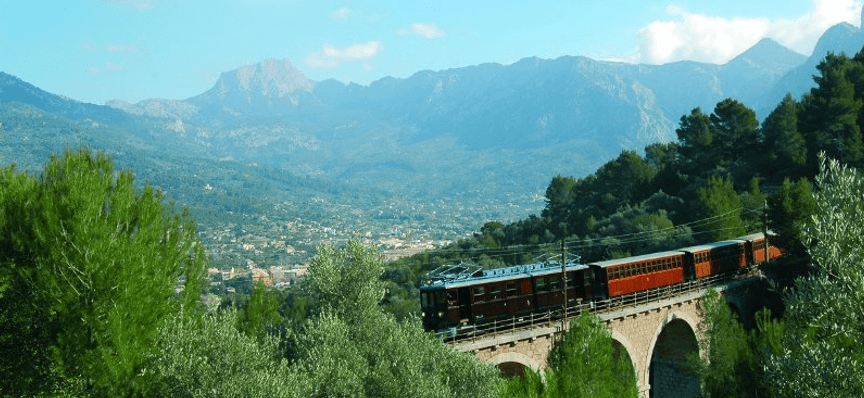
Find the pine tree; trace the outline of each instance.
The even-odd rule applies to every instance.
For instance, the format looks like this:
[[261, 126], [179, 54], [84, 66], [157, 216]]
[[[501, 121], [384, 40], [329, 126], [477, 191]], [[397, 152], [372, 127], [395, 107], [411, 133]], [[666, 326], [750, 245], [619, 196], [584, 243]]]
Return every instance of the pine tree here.
[[766, 118], [762, 124], [762, 132], [766, 153], [765, 157], [759, 157], [763, 161], [761, 169], [764, 176], [769, 176], [775, 181], [781, 181], [786, 177], [800, 176], [803, 171], [802, 167], [806, 164], [807, 156], [807, 147], [804, 137], [798, 130], [798, 104], [788, 93], [781, 102]]
[[101, 395], [124, 395], [146, 389], [147, 377], [143, 365], [146, 354], [152, 350], [158, 327], [175, 312], [181, 301], [173, 297], [181, 279], [186, 278], [182, 297], [190, 307], [200, 296], [204, 265], [203, 251], [197, 241], [195, 225], [187, 213], [177, 214], [170, 203], [166, 206], [164, 195], [147, 184], [138, 192], [131, 171], [115, 172], [108, 155], [83, 149], [76, 152], [68, 151], [61, 157], [52, 157], [39, 178], [15, 173], [11, 167], [4, 172], [2, 185], [16, 188], [3, 191], [2, 210], [7, 216], [0, 225], [0, 244], [7, 254], [3, 264], [3, 285], [11, 287], [2, 292], [2, 318], [15, 321], [2, 330], [2, 352], [14, 351], [15, 337], [20, 333], [33, 339], [26, 350], [35, 354], [32, 358], [21, 358], [24, 373], [40, 368], [48, 377], [32, 380], [23, 374], [23, 384], [0, 386], [4, 390], [14, 388], [25, 394], [45, 392], [74, 385]]

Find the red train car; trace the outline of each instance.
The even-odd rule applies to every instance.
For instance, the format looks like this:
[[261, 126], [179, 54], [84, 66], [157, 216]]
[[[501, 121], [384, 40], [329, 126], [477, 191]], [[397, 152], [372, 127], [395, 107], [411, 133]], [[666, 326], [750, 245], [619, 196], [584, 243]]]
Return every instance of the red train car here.
[[[752, 265], [756, 265], [779, 258], [782, 254], [781, 250], [776, 246], [770, 245], [770, 242], [766, 241], [765, 235], [761, 233], [757, 233], [741, 237], [736, 239], [744, 240], [747, 242], [746, 245], [748, 260], [750, 260]], [[766, 248], [767, 250], [767, 258], [766, 255]]]
[[589, 264], [598, 285], [598, 290], [605, 293], [606, 298], [616, 297], [630, 293], [683, 282], [685, 278], [685, 262], [684, 253], [677, 251], [664, 252], [597, 262]]
[[[560, 307], [565, 302], [560, 263], [546, 262], [484, 271], [477, 265], [444, 266], [430, 273], [432, 281], [420, 286], [424, 328], [428, 330], [439, 330], [465, 324], [475, 324], [502, 318]], [[566, 266], [567, 283], [566, 292], [568, 304], [583, 300], [605, 299], [676, 284], [761, 264], [779, 257], [783, 253], [775, 246], [766, 245], [765, 234], [759, 233], [733, 239], [664, 252], [597, 262], [586, 265], [571, 263]]]
[[683, 252], [687, 253], [686, 259], [688, 268], [692, 267], [696, 279], [718, 274], [740, 268], [746, 268], [749, 264], [746, 247], [747, 241], [737, 239], [717, 242], [680, 249]]

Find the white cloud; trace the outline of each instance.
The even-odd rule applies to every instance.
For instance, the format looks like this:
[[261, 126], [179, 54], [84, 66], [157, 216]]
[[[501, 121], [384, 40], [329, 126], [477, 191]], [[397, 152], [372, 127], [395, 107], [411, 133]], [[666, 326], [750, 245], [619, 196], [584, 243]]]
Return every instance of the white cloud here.
[[321, 52], [311, 54], [306, 58], [305, 62], [309, 67], [324, 68], [331, 68], [336, 67], [339, 63], [363, 60], [375, 57], [378, 53], [381, 47], [381, 43], [377, 41], [372, 41], [365, 43], [352, 45], [341, 49], [328, 45], [324, 45]]
[[338, 19], [342, 19], [347, 18], [352, 12], [351, 8], [343, 7], [335, 11], [331, 14], [332, 17]]
[[747, 49], [764, 37], [770, 37], [793, 50], [803, 54], [810, 54], [820, 35], [831, 26], [841, 22], [847, 22], [857, 26], [860, 22], [861, 4], [859, 0], [814, 0], [813, 8], [810, 12], [794, 20], [758, 18], [722, 18], [693, 13], [676, 6], [668, 6], [666, 11], [672, 20], [653, 22], [639, 30], [638, 36], [639, 46], [635, 61], [654, 64], [659, 64], [682, 60], [691, 60], [715, 63], [724, 63]]
[[400, 29], [398, 33], [401, 35], [415, 34], [423, 37], [429, 39], [433, 39], [443, 37], [446, 33], [434, 24], [415, 23], [409, 28], [404, 28]]

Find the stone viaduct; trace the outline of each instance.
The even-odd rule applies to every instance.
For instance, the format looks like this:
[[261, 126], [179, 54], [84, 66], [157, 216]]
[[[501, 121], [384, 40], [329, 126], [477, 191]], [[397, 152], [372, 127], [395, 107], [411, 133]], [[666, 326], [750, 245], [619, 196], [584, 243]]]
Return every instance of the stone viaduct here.
[[[626, 349], [637, 375], [640, 397], [699, 397], [698, 381], [691, 375], [681, 370], [688, 354], [699, 351], [699, 341], [702, 337], [700, 302], [706, 290], [701, 288], [637, 304], [616, 307], [604, 312], [595, 312], [605, 324], [617, 344]], [[541, 372], [546, 367], [550, 350], [562, 333], [562, 324], [561, 320], [531, 327], [498, 332], [451, 343], [459, 350], [474, 353], [477, 358], [500, 368], [503, 373], [510, 375], [519, 375], [526, 366]], [[722, 293], [730, 307], [740, 315], [745, 314], [742, 319], [746, 323], [756, 309], [746, 307], [750, 301], [748, 286], [758, 278], [751, 278], [715, 284], [714, 288]]]

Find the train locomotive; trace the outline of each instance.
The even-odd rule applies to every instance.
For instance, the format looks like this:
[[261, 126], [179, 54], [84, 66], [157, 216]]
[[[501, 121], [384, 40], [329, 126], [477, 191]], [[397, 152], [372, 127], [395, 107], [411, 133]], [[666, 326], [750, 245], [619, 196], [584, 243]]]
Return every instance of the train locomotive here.
[[732, 272], [761, 264], [779, 257], [783, 253], [767, 241], [764, 234], [758, 233], [729, 240], [688, 247], [670, 251], [582, 264], [570, 262], [565, 265], [566, 287], [562, 283], [562, 264], [556, 261], [542, 262], [489, 270], [484, 270], [479, 266], [462, 264], [441, 267], [429, 273], [430, 281], [420, 286], [421, 305], [424, 329], [432, 331], [439, 331], [463, 325], [477, 325], [504, 318], [542, 312], [562, 307], [566, 296], [568, 307], [581, 303], [590, 303]]

